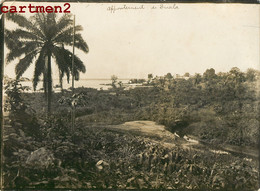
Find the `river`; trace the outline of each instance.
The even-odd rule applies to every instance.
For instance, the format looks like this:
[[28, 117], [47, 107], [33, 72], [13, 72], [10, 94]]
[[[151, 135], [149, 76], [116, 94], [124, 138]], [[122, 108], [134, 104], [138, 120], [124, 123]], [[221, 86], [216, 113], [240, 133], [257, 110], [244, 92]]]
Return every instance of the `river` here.
[[[112, 85], [105, 85], [107, 84], [111, 84], [111, 80], [109, 79], [82, 79], [78, 81], [75, 81], [75, 88], [81, 87], [98, 89], [99, 90], [101, 89], [106, 90], [112, 87], [110, 86]], [[29, 93], [30, 92], [33, 90], [32, 81], [23, 81], [20, 83], [24, 86], [26, 86], [30, 87]], [[54, 81], [53, 79], [53, 85], [55, 93], [60, 91], [60, 88], [55, 86], [59, 85], [59, 80], [55, 79]], [[72, 86], [71, 81], [68, 85], [67, 80], [64, 79], [63, 82], [63, 89], [68, 89]], [[37, 87], [36, 91], [41, 91], [41, 90], [43, 86], [43, 82], [41, 81], [40, 81]], [[119, 79], [118, 82], [120, 81], [124, 84], [128, 83], [130, 81], [127, 79]]]

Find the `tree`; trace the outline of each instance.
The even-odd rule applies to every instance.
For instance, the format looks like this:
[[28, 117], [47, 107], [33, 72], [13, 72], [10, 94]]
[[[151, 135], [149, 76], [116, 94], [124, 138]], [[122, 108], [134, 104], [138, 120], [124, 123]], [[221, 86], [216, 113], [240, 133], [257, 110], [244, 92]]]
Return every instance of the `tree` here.
[[167, 73], [165, 77], [170, 80], [170, 79], [174, 78], [173, 77], [171, 73]]
[[215, 71], [212, 67], [211, 69], [207, 69], [203, 74], [203, 77], [205, 80], [206, 81], [214, 79], [216, 76]]
[[236, 82], [236, 84], [239, 84], [245, 81], [246, 79], [243, 73], [244, 72], [241, 72], [239, 68], [235, 67], [233, 67], [229, 72], [229, 78], [232, 80]]
[[250, 81], [251, 82], [255, 81], [256, 79], [257, 74], [257, 70], [250, 68], [249, 68], [246, 73], [246, 80]]
[[184, 77], [190, 77], [190, 75], [187, 71], [184, 75]]
[[151, 74], [148, 74], [148, 84], [150, 84], [151, 83], [153, 78], [153, 74], [149, 73]]
[[150, 81], [153, 77], [153, 74], [148, 74], [148, 78]]
[[111, 76], [112, 83], [112, 87], [115, 88], [116, 88], [116, 83], [118, 79], [118, 77], [114, 75]]
[[196, 85], [200, 84], [200, 83], [202, 80], [202, 78], [200, 74], [196, 73], [194, 77], [194, 84]]
[[[13, 30], [6, 29], [5, 33], [6, 35], [5, 42], [10, 51], [7, 56], [7, 63], [9, 63], [17, 58], [22, 57], [16, 65], [15, 70], [17, 79], [19, 79], [32, 63], [35, 63], [35, 67], [33, 81], [33, 86], [35, 90], [42, 74], [44, 83], [43, 83], [45, 95], [47, 96], [48, 114], [51, 110], [52, 82], [52, 77], [51, 70], [53, 57], [55, 60], [60, 72], [60, 82], [66, 73], [68, 81], [72, 72], [72, 52], [65, 48], [65, 46], [73, 46], [73, 21], [70, 14], [65, 14], [58, 18], [57, 14], [53, 13], [43, 14], [39, 13], [27, 18], [18, 14], [11, 13], [7, 15], [7, 19], [11, 20], [19, 26]], [[86, 53], [89, 51], [87, 44], [78, 32], [82, 30], [82, 26], [78, 25], [75, 28], [75, 47]], [[76, 56], [74, 58], [75, 67], [74, 72], [75, 79], [79, 80], [79, 72], [85, 72], [86, 70], [84, 65], [80, 58]]]

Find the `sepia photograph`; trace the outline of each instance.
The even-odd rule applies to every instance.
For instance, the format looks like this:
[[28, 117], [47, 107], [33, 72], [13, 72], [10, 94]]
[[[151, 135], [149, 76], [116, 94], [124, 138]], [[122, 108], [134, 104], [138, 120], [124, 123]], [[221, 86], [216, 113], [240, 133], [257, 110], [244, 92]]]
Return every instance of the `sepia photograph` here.
[[260, 60], [259, 5], [250, 4], [227, 4], [143, 3], [37, 2], [7, 2], [0, 7], [2, 24], [1, 49], [3, 69], [2, 102], [1, 185], [2, 190], [22, 190], [26, 189], [41, 190], [70, 189], [95, 190], [138, 190], [142, 189], [163, 190], [202, 190], [255, 191], [259, 190], [259, 140]]

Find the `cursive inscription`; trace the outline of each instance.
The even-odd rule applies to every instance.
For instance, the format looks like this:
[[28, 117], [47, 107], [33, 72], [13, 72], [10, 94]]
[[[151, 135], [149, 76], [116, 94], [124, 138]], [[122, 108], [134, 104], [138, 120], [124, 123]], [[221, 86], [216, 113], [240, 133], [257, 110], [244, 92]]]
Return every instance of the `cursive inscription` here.
[[162, 10], [167, 9], [165, 10], [169, 9], [167, 10], [174, 9], [179, 9], [178, 5], [176, 4], [162, 4], [158, 5], [155, 5], [150, 8], [152, 9], [156, 10], [154, 9], [160, 9]]
[[106, 9], [112, 13], [114, 13], [119, 10], [144, 10], [145, 8], [145, 6], [144, 5], [136, 6], [132, 6], [124, 5], [120, 7], [120, 6], [118, 7], [113, 5], [111, 6], [110, 6]]
[[141, 5], [135, 6], [129, 5], [125, 5], [121, 6], [113, 5], [107, 7], [107, 11], [111, 12], [109, 13], [114, 13], [118, 11], [127, 10], [143, 10], [147, 9], [158, 10], [174, 10], [179, 9], [178, 5], [176, 4], [158, 4], [151, 6], [147, 6], [143, 4]]

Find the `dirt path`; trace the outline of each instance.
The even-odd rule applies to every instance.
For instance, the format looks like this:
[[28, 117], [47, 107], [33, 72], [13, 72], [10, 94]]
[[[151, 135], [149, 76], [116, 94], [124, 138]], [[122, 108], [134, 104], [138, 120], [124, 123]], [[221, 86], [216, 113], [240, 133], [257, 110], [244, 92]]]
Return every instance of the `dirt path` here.
[[165, 126], [156, 124], [155, 122], [151, 121], [132, 121], [130, 122], [125, 122], [124, 124], [116, 125], [112, 125], [106, 126], [107, 129], [115, 131], [124, 133], [128, 133], [144, 137], [144, 139], [149, 139], [150, 142], [156, 143], [164, 146], [168, 148], [175, 147], [176, 147], [176, 143], [178, 143], [178, 136], [175, 135], [166, 130], [165, 131]]
[[201, 150], [197, 148], [191, 148], [196, 145], [197, 146], [201, 144], [197, 141], [192, 140], [194, 139], [187, 139], [186, 137], [182, 138], [177, 134], [176, 133], [172, 133], [166, 130], [164, 125], [159, 125], [152, 121], [132, 121], [130, 122], [125, 122], [124, 124], [116, 125], [110, 125], [105, 127], [107, 128], [118, 132], [129, 133], [144, 137], [144, 139], [149, 138], [150, 141], [159, 143], [160, 144], [168, 148], [174, 147], [179, 146], [177, 147], [181, 147], [184, 149], [192, 149], [201, 152]]
[[164, 125], [159, 125], [152, 121], [131, 121], [118, 125], [100, 125], [106, 129], [107, 129], [123, 133], [128, 133], [144, 137], [144, 139], [148, 139], [153, 142], [156, 142], [168, 148], [173, 147], [180, 146], [184, 149], [190, 149], [195, 150], [199, 152], [202, 152], [206, 150], [219, 154], [237, 154], [246, 157], [254, 158], [258, 157], [258, 152], [253, 149], [245, 148], [234, 146], [227, 145], [223, 146], [212, 145], [210, 144], [204, 143], [199, 140], [193, 136], [184, 136], [183, 138], [179, 137], [176, 133], [172, 133], [166, 130]]
[[220, 154], [229, 154], [231, 153], [236, 154], [241, 154], [245, 156], [254, 157], [258, 156], [258, 153], [255, 152], [247, 149], [238, 149], [238, 148], [234, 146], [230, 146], [218, 147], [214, 148], [212, 145], [207, 146], [207, 144], [203, 143], [202, 143], [194, 137], [192, 136], [185, 136], [181, 139], [176, 133], [174, 134], [166, 130], [165, 131], [165, 126], [156, 124], [155, 122], [151, 121], [130, 121], [132, 122], [127, 122], [123, 124], [117, 125], [111, 125], [107, 126], [107, 128], [113, 130], [122, 132], [126, 133], [126, 132], [137, 135], [143, 136], [148, 138], [152, 138], [153, 141], [158, 142], [163, 145], [168, 147], [172, 147], [177, 145], [180, 146], [185, 149], [192, 149], [200, 152], [200, 151], [205, 149], [211, 152], [217, 153]]
[[144, 136], [154, 138], [160, 141], [167, 142], [165, 143], [170, 143], [175, 145], [176, 141], [177, 138], [178, 140], [178, 135], [170, 133], [169, 131], [165, 130], [165, 126], [156, 124], [155, 122], [151, 121], [130, 121], [132, 122], [127, 122], [123, 124], [117, 125], [111, 125], [107, 127], [109, 128], [117, 131], [130, 132], [128, 133]]

